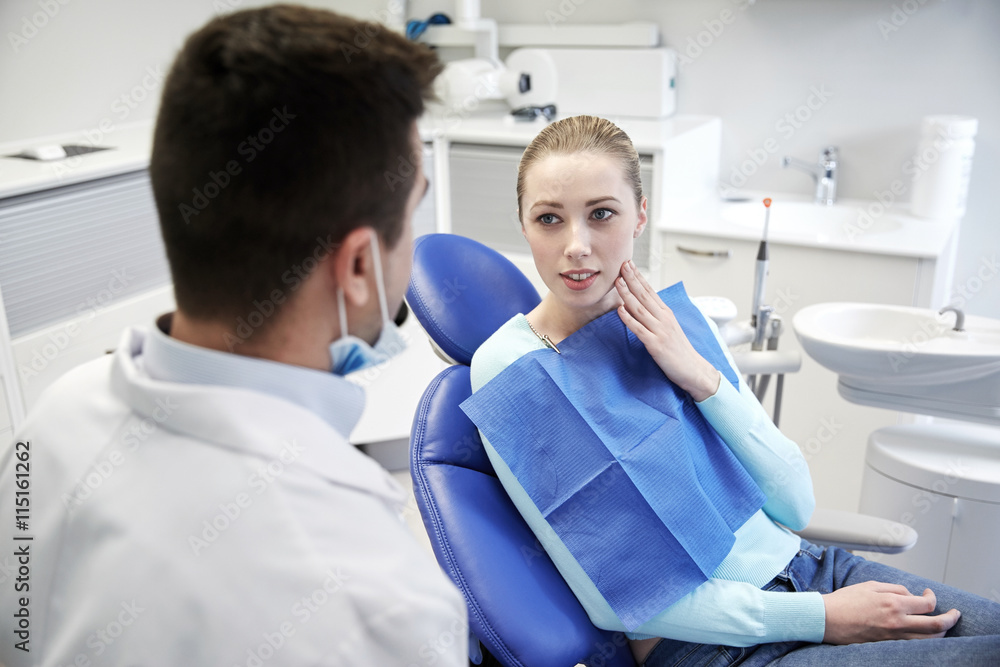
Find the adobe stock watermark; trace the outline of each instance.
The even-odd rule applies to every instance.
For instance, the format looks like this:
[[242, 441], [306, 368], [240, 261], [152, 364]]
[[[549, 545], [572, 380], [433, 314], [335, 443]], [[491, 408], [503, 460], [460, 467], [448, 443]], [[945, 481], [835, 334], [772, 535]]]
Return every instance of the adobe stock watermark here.
[[371, 20], [363, 26], [359, 24], [355, 26], [355, 34], [351, 44], [341, 44], [341, 50], [346, 62], [351, 63], [353, 56], [358, 54], [370, 45], [372, 39], [378, 35], [382, 30], [391, 29], [386, 26], [391, 23], [394, 16], [399, 16], [405, 13], [405, 8], [402, 0], [388, 0], [385, 7], [372, 11], [369, 15]]
[[891, 12], [887, 18], [880, 18], [876, 23], [882, 36], [884, 41], [888, 41], [891, 35], [901, 29], [929, 0], [905, 0], [898, 4], [893, 4]]
[[[845, 223], [842, 228], [849, 240], [853, 241], [867, 233], [888, 210], [892, 206], [908, 191], [909, 187], [902, 179], [894, 179], [885, 190], [873, 190], [874, 201], [864, 207], [856, 207], [857, 218], [853, 221]], [[910, 177], [910, 183], [916, 183], [929, 170], [952, 145], [956, 139], [939, 130], [932, 143], [920, 152], [915, 153], [903, 163], [901, 169], [905, 175]]]
[[262, 494], [283, 474], [287, 466], [294, 463], [306, 449], [293, 439], [284, 443], [276, 459], [257, 465], [256, 470], [247, 480], [247, 485], [254, 493], [253, 497], [247, 492], [239, 492], [229, 502], [218, 503], [218, 512], [208, 519], [203, 520], [200, 533], [188, 535], [188, 544], [195, 556], [200, 556], [202, 552], [213, 544], [240, 519], [246, 509], [253, 505], [254, 497]]
[[820, 423], [813, 435], [810, 437], [799, 447], [802, 452], [803, 459], [807, 462], [815, 456], [828, 444], [833, 441], [840, 432], [845, 428], [844, 424], [839, 422], [835, 416], [821, 417]]
[[23, 48], [61, 12], [63, 6], [69, 4], [72, 0], [36, 0], [36, 4], [40, 10], [29, 15], [22, 15], [18, 32], [11, 31], [7, 33], [8, 40], [15, 54]]
[[[910, 498], [910, 509], [904, 510], [898, 518], [892, 519], [897, 525], [888, 527], [887, 532], [877, 538], [877, 543], [882, 547], [896, 544], [903, 535], [903, 530], [898, 524], [916, 529], [919, 518], [926, 515], [934, 507], [943, 500], [951, 500], [955, 497], [949, 494], [952, 487], [961, 479], [966, 477], [969, 469], [967, 463], [961, 459], [950, 459], [944, 475], [938, 478], [930, 485], [931, 489], [921, 489]], [[868, 556], [868, 560], [879, 561], [885, 556], [880, 552]]]
[[558, 23], [563, 23], [576, 12], [577, 8], [585, 4], [588, 0], [561, 0], [556, 10], [548, 9], [544, 12], [544, 17], [550, 28], [556, 29]]
[[[112, 101], [109, 108], [109, 115], [104, 116], [95, 126], [82, 132], [81, 144], [93, 148], [99, 148], [106, 138], [117, 130], [120, 124], [126, 122], [133, 112], [149, 100], [155, 100], [155, 93], [166, 76], [159, 66], [148, 65], [144, 70], [140, 81], [134, 86], [124, 92]], [[81, 154], [67, 157], [52, 163], [52, 171], [61, 180], [84, 163], [85, 155]]]
[[753, 3], [749, 0], [734, 0], [737, 12], [729, 8], [723, 8], [716, 17], [702, 21], [703, 29], [692, 35], [687, 35], [686, 44], [677, 47], [678, 65], [682, 68], [692, 64], [706, 52], [725, 31], [727, 27], [735, 23], [738, 17], [738, 12], [746, 11]]
[[604, 667], [608, 664], [610, 660], [616, 657], [620, 651], [631, 652], [628, 640], [624, 633], [620, 632], [614, 632], [608, 641], [594, 643], [594, 650], [586, 664], [595, 667]]
[[842, 431], [844, 427], [834, 416], [820, 417], [820, 423], [813, 435], [798, 446], [798, 452], [793, 450], [786, 452], [783, 459], [788, 469], [777, 467], [769, 472], [761, 487], [767, 496], [771, 497], [787, 486], [789, 481], [789, 476], [799, 479], [807, 478], [809, 474], [808, 461], [814, 457]]
[[77, 317], [86, 317], [83, 321], [63, 325], [47, 334], [44, 341], [33, 352], [30, 361], [18, 364], [18, 373], [22, 381], [36, 377], [47, 369], [50, 364], [61, 355], [101, 312], [111, 306], [115, 298], [126, 289], [134, 278], [128, 274], [128, 267], [111, 270], [111, 278], [104, 289], [78, 304], [75, 310]]
[[[295, 602], [290, 609], [291, 616], [298, 620], [300, 626], [308, 622], [316, 612], [328, 603], [332, 596], [338, 593], [352, 577], [342, 571], [340, 566], [328, 568], [322, 583]], [[278, 653], [296, 633], [297, 629], [292, 620], [284, 620], [271, 630], [260, 633], [261, 641], [255, 645], [247, 648], [245, 657], [242, 663], [233, 663], [232, 667], [261, 667]]]
[[192, 217], [200, 215], [223, 190], [230, 185], [234, 178], [242, 173], [244, 164], [252, 163], [297, 116], [289, 112], [287, 106], [283, 106], [280, 110], [276, 107], [272, 108], [272, 114], [269, 120], [258, 129], [256, 133], [249, 135], [236, 148], [236, 152], [242, 159], [242, 163], [235, 159], [227, 161], [218, 171], [210, 170], [206, 177], [206, 183], [200, 188], [196, 187], [192, 189], [193, 196], [190, 203], [181, 203], [177, 208], [185, 223], [189, 223]]
[[729, 181], [720, 184], [720, 188], [724, 195], [745, 186], [749, 179], [780, 150], [782, 142], [790, 139], [823, 108], [835, 94], [828, 88], [826, 83], [811, 86], [804, 102], [786, 113], [775, 122], [774, 129], [781, 136], [781, 141], [774, 136], [769, 137], [758, 147], [746, 150], [747, 158], [732, 169]]
[[[892, 371], [897, 373], [912, 360], [925, 344], [954, 328], [952, 314], [939, 315], [935, 320], [922, 319], [918, 327], [901, 342], [901, 350], [889, 353], [888, 358]], [[949, 305], [960, 309], [964, 307], [982, 290], [983, 286], [992, 280], [1000, 271], [1000, 264], [995, 253], [991, 258], [983, 257], [977, 269], [961, 283], [953, 287], [953, 295]]]
[[998, 263], [997, 254], [993, 254], [990, 258], [982, 257], [978, 267], [960, 283], [953, 287], [953, 293], [950, 305], [959, 308], [963, 308], [979, 294], [985, 285], [994, 279], [1000, 271], [1000, 263]]
[[888, 353], [889, 365], [894, 373], [898, 373], [915, 356], [922, 346], [931, 340], [936, 338], [952, 327], [944, 324], [944, 316], [938, 316], [937, 320], [922, 319], [918, 328], [901, 341], [901, 351]]
[[136, 599], [129, 601], [121, 601], [118, 612], [113, 612], [109, 621], [86, 637], [85, 643], [89, 651], [80, 651], [70, 659], [57, 663], [57, 667], [64, 665], [76, 667], [91, 667], [101, 663], [92, 661], [92, 659], [102, 656], [121, 636], [123, 636], [145, 610], [145, 608], [139, 606]]
[[378, 379], [387, 368], [391, 366], [398, 356], [410, 346], [412, 335], [405, 329], [400, 329], [398, 339], [380, 350], [385, 353], [388, 358], [383, 362], [367, 366], [344, 376], [358, 386], [366, 388]]
[[253, 300], [246, 314], [236, 318], [233, 333], [227, 332], [222, 337], [229, 351], [233, 352], [237, 346], [245, 342], [275, 314], [291, 293], [297, 290], [326, 255], [339, 246], [332, 242], [332, 233], [324, 237], [317, 237], [315, 246], [311, 254], [306, 256], [298, 263], [294, 264], [282, 273], [281, 280], [288, 289], [273, 289], [267, 297]]
[[419, 165], [422, 165], [423, 159], [423, 149], [412, 150], [407, 156], [399, 155], [398, 158], [397, 169], [393, 172], [386, 170], [383, 175], [387, 186], [390, 192], [395, 192], [397, 186], [407, 183], [407, 179], [414, 175]]
[[109, 450], [88, 467], [71, 489], [59, 497], [65, 508], [71, 513], [77, 509], [127, 461], [127, 453], [135, 452], [150, 436], [158, 431], [161, 424], [167, 421], [180, 406], [170, 396], [156, 398], [154, 410], [149, 415], [138, 420], [133, 420], [129, 427], [122, 432], [121, 438], [124, 448], [114, 447]]
[[423, 642], [416, 652], [421, 661], [408, 663], [407, 667], [419, 667], [435, 665], [450, 655], [454, 653], [453, 648], [458, 644], [464, 644], [469, 638], [469, 625], [462, 619], [458, 618], [453, 620], [449, 627], [442, 630], [436, 635]]

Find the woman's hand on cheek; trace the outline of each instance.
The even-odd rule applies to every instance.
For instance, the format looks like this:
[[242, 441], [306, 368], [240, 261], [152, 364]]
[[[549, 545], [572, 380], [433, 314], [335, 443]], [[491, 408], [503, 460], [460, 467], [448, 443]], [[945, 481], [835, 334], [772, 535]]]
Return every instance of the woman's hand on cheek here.
[[624, 263], [614, 284], [624, 304], [618, 308], [619, 316], [625, 325], [638, 337], [659, 367], [670, 380], [690, 394], [695, 401], [701, 401], [713, 395], [717, 391], [722, 375], [694, 349], [684, 333], [672, 312], [629, 260]]

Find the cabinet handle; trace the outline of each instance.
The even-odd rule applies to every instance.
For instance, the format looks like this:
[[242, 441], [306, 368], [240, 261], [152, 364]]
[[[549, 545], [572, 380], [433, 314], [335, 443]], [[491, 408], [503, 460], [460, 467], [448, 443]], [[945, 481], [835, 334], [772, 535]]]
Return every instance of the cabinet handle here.
[[726, 258], [731, 257], [732, 252], [730, 249], [720, 250], [701, 250], [693, 249], [677, 245], [676, 248], [680, 253], [691, 255], [707, 257]]

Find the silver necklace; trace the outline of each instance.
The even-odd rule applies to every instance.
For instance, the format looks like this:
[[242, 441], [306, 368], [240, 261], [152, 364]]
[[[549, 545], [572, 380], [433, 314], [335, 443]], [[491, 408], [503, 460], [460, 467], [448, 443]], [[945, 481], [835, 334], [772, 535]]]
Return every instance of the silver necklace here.
[[530, 321], [525, 318], [530, 328], [535, 335], [547, 346], [554, 350], [558, 353], [561, 354], [560, 350], [558, 348], [551, 340], [547, 335], [540, 334], [533, 326]]

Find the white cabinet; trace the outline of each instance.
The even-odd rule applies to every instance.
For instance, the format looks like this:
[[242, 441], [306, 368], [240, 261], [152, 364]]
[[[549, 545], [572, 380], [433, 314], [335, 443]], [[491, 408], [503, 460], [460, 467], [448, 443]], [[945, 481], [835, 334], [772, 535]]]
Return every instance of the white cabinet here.
[[[516, 123], [507, 115], [486, 115], [457, 119], [428, 114], [419, 122], [422, 138], [433, 145], [433, 163], [425, 168], [434, 186], [438, 231], [456, 233], [476, 239], [505, 253], [523, 258], [530, 253], [521, 233], [516, 212], [516, 186], [517, 166], [524, 149], [546, 124], [540, 122]], [[650, 232], [662, 224], [663, 201], [700, 201], [714, 196], [718, 171], [721, 126], [718, 118], [703, 116], [677, 116], [666, 120], [613, 119], [630, 137], [640, 157], [640, 172], [644, 193], [649, 199], [649, 231], [638, 239], [634, 255], [637, 266], [650, 271], [659, 252], [659, 236]]]
[[[771, 242], [766, 300], [784, 320], [785, 332], [780, 338], [779, 349], [801, 349], [791, 327], [792, 318], [802, 308], [817, 303], [843, 301], [929, 306], [930, 283], [938, 267], [935, 259], [855, 252]], [[850, 404], [837, 394], [837, 376], [803, 354], [801, 372], [786, 376], [780, 429], [800, 446], [811, 468], [818, 506], [856, 512], [860, 492], [866, 442], [871, 431], [897, 423], [897, 412]], [[690, 295], [723, 295], [736, 302], [740, 320], [749, 318], [758, 241], [667, 231], [658, 231], [662, 236], [658, 266], [661, 283], [667, 285], [683, 280]], [[720, 253], [712, 257], [679, 250]], [[772, 388], [764, 402], [769, 407], [774, 394]]]
[[102, 355], [117, 346], [123, 329], [131, 324], [149, 324], [154, 316], [174, 307], [169, 274], [147, 170], [126, 165], [117, 172], [68, 184], [53, 181], [0, 199], [0, 304], [5, 316], [0, 318], [1, 372], [5, 378], [6, 399], [0, 429], [14, 427], [46, 387], [71, 368]]
[[1000, 547], [1000, 438], [1000, 428], [956, 422], [935, 423], [892, 427], [873, 433], [869, 441], [860, 507], [860, 511], [909, 525], [919, 533], [917, 544], [910, 550], [896, 555], [867, 555], [895, 567], [996, 600], [1000, 600], [1000, 572], [996, 567], [996, 555]]

